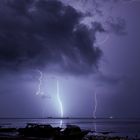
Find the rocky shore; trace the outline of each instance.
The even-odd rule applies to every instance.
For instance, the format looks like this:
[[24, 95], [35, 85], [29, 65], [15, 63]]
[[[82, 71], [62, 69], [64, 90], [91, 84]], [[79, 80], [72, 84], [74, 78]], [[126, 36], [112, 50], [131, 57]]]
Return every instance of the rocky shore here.
[[28, 125], [24, 128], [17, 128], [19, 129], [13, 128], [0, 128], [0, 140], [132, 140], [140, 140], [137, 136], [135, 138], [123, 137], [114, 136], [110, 136], [110, 132], [105, 132], [101, 134], [98, 134], [94, 132], [92, 132], [88, 130], [82, 130], [79, 126], [73, 125], [67, 125], [66, 128], [54, 127], [50, 126], [52, 125], [33, 124], [29, 123], [31, 124], [26, 124]]

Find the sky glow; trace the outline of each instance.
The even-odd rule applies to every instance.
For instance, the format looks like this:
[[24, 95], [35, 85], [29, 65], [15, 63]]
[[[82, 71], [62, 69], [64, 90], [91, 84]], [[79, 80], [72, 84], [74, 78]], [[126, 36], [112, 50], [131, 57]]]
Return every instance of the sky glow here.
[[139, 16], [140, 10], [140, 4], [139, 0], [1, 0], [0, 3], [0, 76], [0, 117], [43, 117], [92, 117], [97, 118], [102, 117], [109, 118], [111, 115], [113, 118], [126, 117], [140, 117], [139, 103], [140, 95], [140, 62], [139, 64], [140, 56], [140, 20]]
[[59, 81], [57, 79], [57, 99], [59, 104], [60, 110], [60, 114], [62, 119], [64, 116], [63, 107], [62, 102], [60, 98], [60, 92]]

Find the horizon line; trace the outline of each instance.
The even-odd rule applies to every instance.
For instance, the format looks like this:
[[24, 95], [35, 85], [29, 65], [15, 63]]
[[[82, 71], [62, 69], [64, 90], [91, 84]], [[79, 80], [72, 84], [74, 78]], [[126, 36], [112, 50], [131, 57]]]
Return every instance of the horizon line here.
[[106, 117], [95, 117], [97, 118], [91, 117], [62, 117], [64, 118], [60, 117], [0, 117], [0, 119], [96, 119], [94, 120], [99, 119], [140, 119], [140, 117], [112, 117], [114, 118]]

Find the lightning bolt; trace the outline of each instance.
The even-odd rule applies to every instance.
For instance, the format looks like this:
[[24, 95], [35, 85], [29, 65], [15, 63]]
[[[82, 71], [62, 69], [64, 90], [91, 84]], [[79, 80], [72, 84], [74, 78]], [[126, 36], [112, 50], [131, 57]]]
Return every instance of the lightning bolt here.
[[36, 95], [43, 95], [44, 93], [45, 92], [41, 92], [41, 87], [42, 83], [43, 73], [39, 70], [36, 71], [40, 74], [38, 81], [39, 79], [38, 89], [36, 93]]
[[60, 120], [60, 122], [59, 127], [62, 128], [63, 122], [63, 120]]
[[[96, 115], [98, 102], [97, 101], [97, 94], [98, 93], [94, 92], [94, 104], [93, 117], [95, 120], [94, 124], [94, 128], [95, 132], [96, 132], [97, 132], [96, 119], [97, 118]], [[95, 134], [96, 134], [97, 133], [95, 133]]]
[[97, 93], [95, 91], [94, 96], [94, 104], [93, 117], [96, 119], [97, 106], [98, 105], [97, 98]]
[[59, 85], [59, 81], [57, 79], [57, 98], [60, 108], [60, 114], [62, 119], [63, 117], [63, 107], [62, 102], [60, 98], [60, 94]]

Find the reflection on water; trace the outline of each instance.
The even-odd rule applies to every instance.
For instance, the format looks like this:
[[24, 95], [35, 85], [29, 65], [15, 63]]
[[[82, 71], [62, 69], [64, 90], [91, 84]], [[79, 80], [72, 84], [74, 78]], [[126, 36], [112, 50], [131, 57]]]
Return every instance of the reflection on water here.
[[102, 132], [115, 132], [112, 134], [118, 135], [118, 134], [122, 136], [126, 136], [127, 135], [131, 136], [140, 135], [140, 120], [138, 119], [102, 119], [55, 119], [51, 118], [49, 119], [0, 119], [0, 126], [13, 127], [25, 127], [27, 123], [35, 123], [50, 124], [53, 126], [58, 127], [58, 126], [63, 128], [68, 124], [72, 124], [80, 126], [83, 129], [88, 129], [97, 132], [97, 133]]
[[94, 131], [97, 132], [96, 121], [94, 124]]
[[62, 129], [63, 125], [63, 120], [61, 118], [59, 127], [61, 127]]

